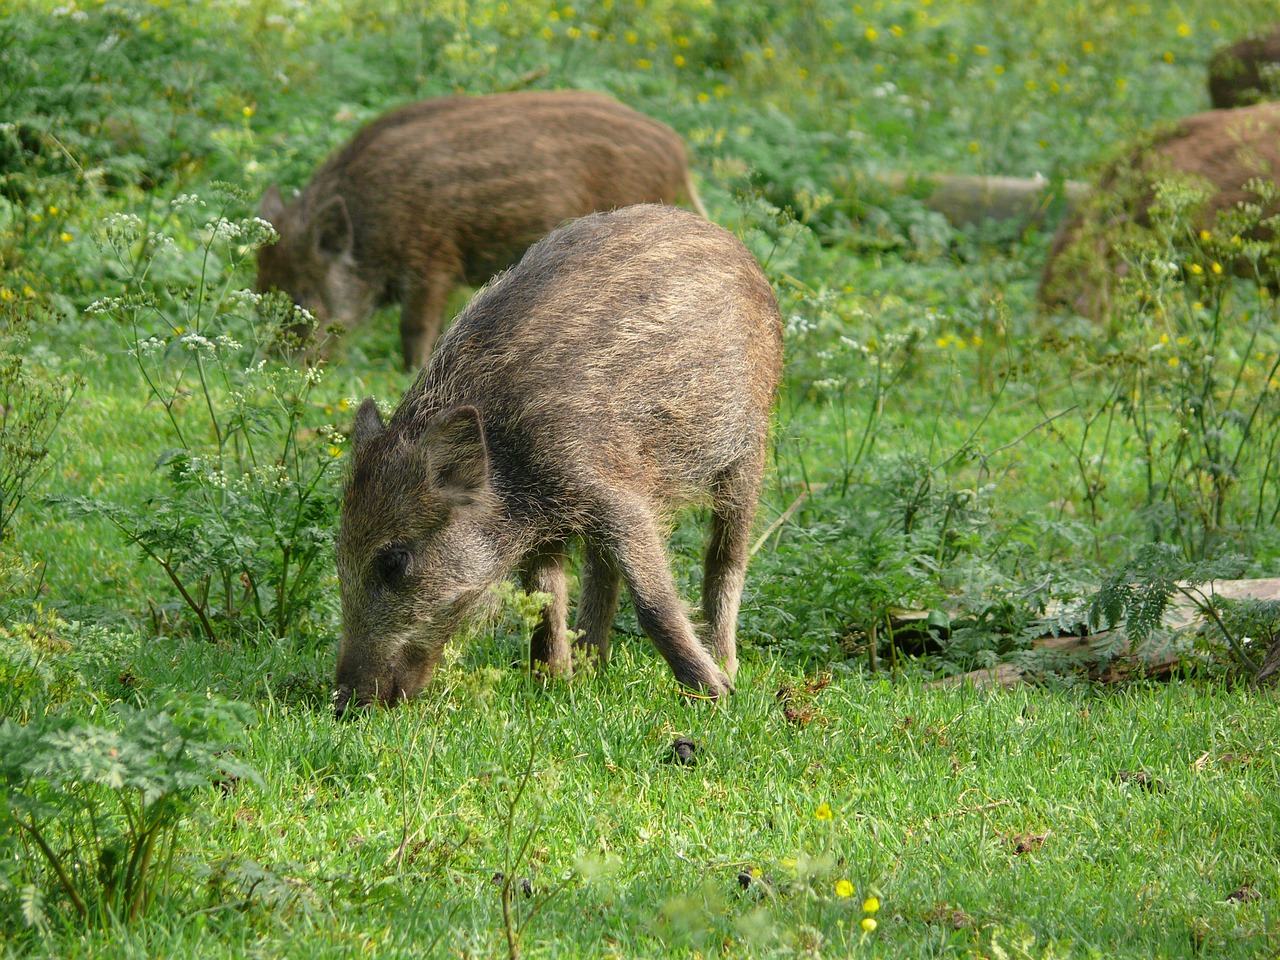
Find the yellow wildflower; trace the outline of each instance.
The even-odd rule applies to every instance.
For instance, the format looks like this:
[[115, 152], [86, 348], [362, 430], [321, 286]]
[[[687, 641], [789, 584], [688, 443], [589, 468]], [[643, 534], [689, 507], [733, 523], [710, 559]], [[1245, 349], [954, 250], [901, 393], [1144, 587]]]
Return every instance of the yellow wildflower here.
[[854, 889], [850, 881], [846, 879], [840, 879], [835, 886], [835, 891], [837, 896], [847, 899], [853, 895]]
[[974, 53], [979, 56], [985, 56], [989, 55], [989, 47], [980, 44], [974, 46]]
[[877, 898], [873, 896], [867, 898], [863, 904], [863, 910], [865, 913], [872, 914], [876, 913], [880, 908], [880, 904]]
[[1203, 268], [1198, 264], [1192, 264], [1189, 269], [1192, 274], [1197, 275], [1201, 275], [1203, 272]]
[[870, 916], [863, 918], [860, 925], [863, 931], [868, 934], [874, 931], [877, 926], [877, 921]]
[[1176, 31], [1179, 37], [1187, 37], [1192, 33], [1192, 29], [1185, 21], [1178, 24]]
[[1215, 261], [1210, 266], [1211, 271], [1216, 275], [1220, 275], [1223, 271], [1221, 264]]
[[72, 234], [64, 231], [65, 232], [60, 233], [59, 238], [63, 243], [68, 243], [72, 242], [74, 238]]
[[878, 36], [878, 31], [873, 27], [867, 27], [863, 34], [868, 41], [875, 41]]
[[824, 801], [817, 808], [814, 815], [816, 819], [826, 821], [830, 820], [834, 817], [832, 810], [828, 803]]

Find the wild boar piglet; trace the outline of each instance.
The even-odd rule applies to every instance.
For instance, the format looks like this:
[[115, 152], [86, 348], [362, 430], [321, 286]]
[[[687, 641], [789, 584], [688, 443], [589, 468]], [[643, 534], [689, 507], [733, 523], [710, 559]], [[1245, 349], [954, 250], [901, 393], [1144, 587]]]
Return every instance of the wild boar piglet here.
[[[771, 412], [782, 363], [782, 327], [772, 289], [753, 257], [735, 237], [706, 220], [670, 206], [641, 205], [579, 219], [553, 232], [476, 296], [456, 321], [386, 424], [371, 398], [357, 412], [337, 545], [343, 624], [336, 678], [338, 709], [412, 697], [423, 688], [451, 635], [486, 606], [494, 585], [518, 570], [524, 587], [553, 597], [531, 639], [532, 664], [553, 674], [570, 671], [565, 563], [571, 543], [582, 543], [582, 587], [575, 620], [581, 646], [606, 662], [622, 583], [628, 586], [641, 626], [682, 683], [716, 697], [728, 693], [736, 667], [736, 622], [747, 562], [750, 530], [762, 482]], [[709, 504], [711, 519], [704, 560], [701, 637], [677, 594], [665, 543], [675, 511], [689, 503]]]
[[426, 363], [438, 334], [449, 293], [460, 284], [479, 285], [517, 260], [528, 246], [568, 219], [640, 202], [674, 202], [682, 197], [703, 212], [690, 181], [683, 142], [672, 129], [604, 95], [577, 90], [437, 98], [400, 108], [368, 124], [318, 169], [307, 186], [287, 205], [276, 187], [267, 189], [259, 212], [279, 233], [279, 241], [258, 251], [258, 291], [279, 289], [314, 314], [321, 328], [349, 328], [365, 319], [380, 305], [399, 304], [402, 351], [406, 370]]

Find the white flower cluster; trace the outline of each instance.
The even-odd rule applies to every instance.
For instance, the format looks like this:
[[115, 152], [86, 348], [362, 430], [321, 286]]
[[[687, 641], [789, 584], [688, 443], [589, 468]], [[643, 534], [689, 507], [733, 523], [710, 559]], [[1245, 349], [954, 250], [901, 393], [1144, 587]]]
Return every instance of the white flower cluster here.
[[263, 295], [247, 289], [238, 289], [230, 292], [227, 296], [227, 302], [230, 310], [251, 314], [259, 308], [264, 299]]
[[254, 247], [275, 243], [279, 238], [279, 234], [271, 223], [257, 216], [241, 222], [241, 236], [247, 245]]
[[95, 300], [86, 307], [84, 313], [91, 315], [98, 315], [109, 314], [121, 309], [125, 306], [125, 302], [123, 298], [115, 297], [106, 297]]
[[113, 247], [122, 248], [130, 246], [143, 235], [144, 223], [139, 216], [129, 213], [114, 213], [105, 218], [102, 222], [103, 229], [107, 240]]
[[848, 350], [866, 355], [872, 353], [867, 346], [845, 335], [840, 335], [839, 340], [840, 344], [847, 348]]
[[156, 353], [162, 350], [166, 345], [166, 341], [153, 336], [143, 340], [138, 341], [130, 352], [135, 356], [140, 357], [148, 356]]
[[211, 226], [213, 240], [233, 241], [240, 238], [243, 232], [243, 227], [241, 223], [220, 216]]
[[195, 194], [181, 194], [169, 203], [172, 209], [179, 209], [198, 206], [203, 207], [207, 204]]
[[214, 342], [200, 334], [192, 332], [181, 336], [180, 341], [187, 350], [200, 352], [210, 356], [214, 355], [216, 348]]
[[810, 333], [816, 328], [815, 323], [809, 318], [797, 313], [790, 316], [786, 322], [785, 327], [785, 331], [788, 337], [794, 338], [801, 337]]

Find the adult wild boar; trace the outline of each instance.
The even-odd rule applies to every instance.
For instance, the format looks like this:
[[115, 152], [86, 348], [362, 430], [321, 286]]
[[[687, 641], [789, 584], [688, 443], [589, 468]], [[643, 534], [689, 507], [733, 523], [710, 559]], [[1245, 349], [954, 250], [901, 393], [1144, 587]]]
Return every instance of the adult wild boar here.
[[432, 99], [400, 108], [370, 123], [325, 162], [294, 201], [286, 206], [276, 186], [267, 189], [259, 215], [273, 225], [281, 239], [259, 251], [257, 290], [280, 289], [315, 314], [322, 328], [335, 323], [346, 328], [366, 318], [379, 305], [399, 302], [403, 359], [408, 370], [426, 363], [440, 328], [448, 294], [459, 284], [479, 285], [517, 260], [528, 246], [568, 219], [641, 202], [673, 202], [683, 197], [705, 215], [690, 182], [682, 140], [672, 129], [603, 95], [578, 90]]
[[[411, 698], [425, 685], [449, 638], [487, 603], [492, 586], [518, 570], [525, 588], [553, 596], [530, 643], [532, 663], [554, 674], [570, 671], [565, 565], [571, 542], [583, 544], [582, 591], [576, 618], [582, 645], [606, 662], [621, 583], [627, 583], [642, 627], [682, 683], [717, 697], [729, 691], [736, 666], [736, 620], [747, 560], [749, 533], [762, 481], [770, 415], [781, 366], [781, 323], [771, 287], [745, 246], [720, 227], [674, 207], [643, 205], [585, 217], [553, 232], [477, 295], [458, 318], [387, 424], [370, 398], [356, 414], [337, 547], [343, 625], [337, 670], [337, 708]], [[702, 609], [706, 624], [701, 642], [677, 594], [664, 543], [671, 515], [683, 503], [708, 502], [712, 520], [705, 554]]]
[[[1106, 319], [1112, 312], [1121, 281], [1131, 268], [1117, 249], [1124, 239], [1134, 240], [1152, 228], [1151, 209], [1159, 182], [1169, 180], [1186, 182], [1204, 190], [1207, 197], [1190, 218], [1196, 231], [1215, 229], [1223, 216], [1234, 214], [1242, 201], [1258, 203], [1254, 180], [1276, 181], [1280, 174], [1280, 103], [1268, 102], [1234, 109], [1207, 111], [1155, 129], [1102, 172], [1091, 194], [1056, 233], [1042, 276], [1038, 296], [1043, 312], [1072, 312], [1095, 319]], [[1242, 238], [1270, 243], [1276, 253], [1276, 234], [1268, 220], [1280, 213], [1280, 204], [1271, 199], [1261, 211], [1261, 221]], [[1251, 272], [1250, 264], [1242, 260], [1233, 266], [1244, 272]]]

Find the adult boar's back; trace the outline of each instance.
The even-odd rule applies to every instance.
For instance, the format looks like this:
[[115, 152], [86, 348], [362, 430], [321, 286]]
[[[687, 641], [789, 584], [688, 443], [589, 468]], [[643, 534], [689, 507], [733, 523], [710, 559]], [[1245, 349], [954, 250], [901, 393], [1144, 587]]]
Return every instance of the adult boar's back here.
[[[565, 564], [570, 542], [583, 543], [583, 575], [576, 623], [583, 645], [604, 662], [622, 583], [630, 589], [639, 623], [682, 683], [717, 697], [729, 691], [736, 666], [735, 627], [782, 358], [782, 329], [772, 289], [748, 250], [731, 234], [704, 219], [670, 207], [641, 205], [581, 218], [554, 232], [472, 300], [385, 426], [372, 398], [357, 413], [337, 546], [343, 624], [337, 671], [338, 708], [411, 698], [426, 684], [448, 640], [491, 599], [490, 587], [519, 570], [526, 588], [552, 596], [530, 643], [533, 664], [557, 674], [570, 670]], [[699, 638], [677, 594], [664, 540], [673, 512], [692, 501], [711, 507], [702, 595], [705, 630]]]
[[459, 284], [479, 285], [520, 258], [525, 249], [567, 219], [637, 203], [687, 200], [705, 215], [689, 180], [683, 143], [672, 129], [601, 94], [562, 90], [434, 99], [403, 107], [370, 123], [325, 162], [293, 202], [286, 205], [274, 185], [265, 193], [259, 214], [279, 232], [279, 241], [258, 251], [258, 290], [280, 289], [314, 314], [321, 328], [359, 324], [379, 305], [399, 303], [403, 358], [407, 370], [425, 365], [439, 331], [448, 294]]

